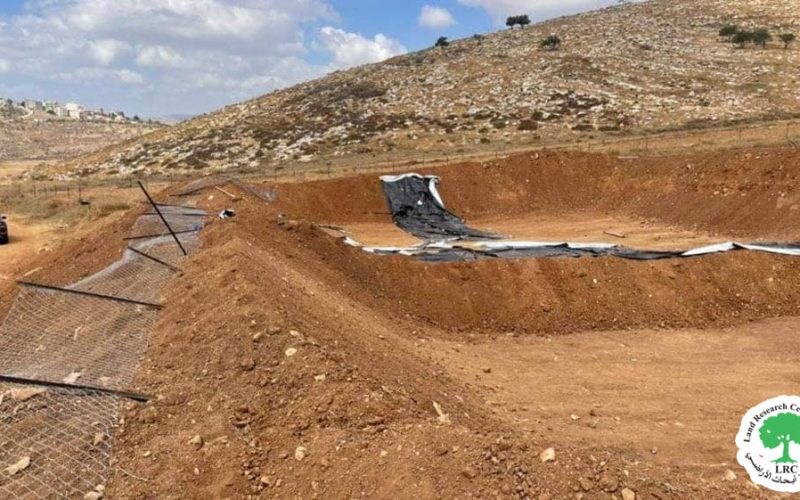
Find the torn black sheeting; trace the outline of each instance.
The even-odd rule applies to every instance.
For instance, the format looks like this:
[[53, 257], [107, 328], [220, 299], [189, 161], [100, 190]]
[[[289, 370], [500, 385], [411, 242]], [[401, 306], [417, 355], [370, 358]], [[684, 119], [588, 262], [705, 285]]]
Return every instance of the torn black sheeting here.
[[498, 235], [470, 228], [465, 223], [462, 219], [446, 209], [437, 189], [439, 178], [434, 176], [424, 176], [417, 174], [405, 174], [397, 176], [385, 176], [381, 177], [383, 188], [394, 223], [403, 230], [421, 239], [432, 240], [447, 238], [472, 239], [501, 239]]
[[432, 262], [439, 262], [490, 259], [507, 259], [563, 257], [571, 258], [608, 256], [632, 260], [646, 261], [679, 258], [689, 258], [734, 251], [752, 251], [800, 257], [800, 243], [752, 243], [724, 242], [684, 251], [658, 251], [634, 249], [607, 243], [580, 243], [507, 240], [498, 235], [470, 228], [457, 216], [446, 209], [437, 189], [439, 177], [411, 173], [402, 175], [381, 177], [384, 192], [395, 224], [402, 229], [425, 241], [420, 244], [408, 247], [367, 247], [348, 237], [344, 237], [345, 244], [362, 248], [366, 252], [378, 255], [402, 255]]

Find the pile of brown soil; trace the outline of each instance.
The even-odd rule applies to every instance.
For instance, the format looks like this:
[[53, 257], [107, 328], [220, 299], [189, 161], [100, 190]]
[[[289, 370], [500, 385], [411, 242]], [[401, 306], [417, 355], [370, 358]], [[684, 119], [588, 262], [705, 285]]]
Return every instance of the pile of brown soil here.
[[[172, 284], [136, 389], [156, 396], [147, 406], [128, 405], [115, 443], [116, 467], [109, 494], [116, 498], [248, 498], [343, 498], [366, 496], [385, 498], [486, 497], [553, 498], [637, 494], [639, 498], [704, 495], [719, 497], [757, 494], [739, 484], [697, 480], [686, 473], [658, 468], [624, 450], [562, 444], [520, 432], [492, 412], [467, 383], [455, 379], [425, 354], [433, 330], [401, 315], [388, 315], [342, 280], [337, 253], [353, 259], [353, 253], [308, 224], [278, 218], [277, 207], [246, 199], [234, 204], [237, 214], [233, 219], [212, 221], [204, 231], [206, 249], [189, 260], [182, 276]], [[203, 205], [213, 212], [231, 202], [216, 196]], [[556, 446], [555, 460], [541, 460], [542, 452]], [[328, 254], [319, 252], [324, 244], [331, 245]]]
[[[795, 149], [774, 147], [697, 153], [685, 155], [623, 158], [608, 154], [545, 152], [523, 154], [492, 162], [457, 164], [429, 169], [420, 169], [420, 173], [438, 175], [442, 180], [439, 190], [448, 208], [468, 220], [480, 217], [579, 212], [615, 213], [652, 219], [684, 228], [698, 229], [730, 237], [782, 240], [800, 240], [800, 160]], [[279, 205], [286, 214], [319, 223], [381, 222], [389, 217], [377, 175], [363, 175], [349, 178], [281, 185], [279, 191]]]
[[[398, 257], [375, 257], [344, 245], [315, 223], [375, 222], [388, 218], [377, 180], [372, 176], [278, 187], [280, 202], [271, 205], [234, 186], [224, 187], [240, 198], [238, 202], [212, 188], [202, 194], [199, 204], [213, 214], [232, 206], [237, 216], [223, 220], [213, 217], [203, 232], [204, 248], [185, 262], [183, 273], [166, 288], [163, 310], [133, 390], [154, 395], [149, 404], [126, 403], [115, 439], [115, 464], [109, 498], [346, 498], [359, 496], [413, 498], [607, 498], [768, 497], [743, 481], [665, 465], [633, 446], [603, 444], [590, 438], [564, 439], [543, 420], [518, 424], [487, 401], [496, 390], [484, 380], [491, 370], [476, 353], [516, 345], [492, 339], [524, 332], [548, 334], [612, 327], [687, 325], [701, 327], [797, 313], [799, 262], [787, 257], [740, 253], [686, 261], [641, 263], [612, 259], [492, 261], [450, 264], [428, 264]], [[606, 155], [520, 155], [503, 164], [451, 166], [435, 171], [444, 178], [442, 193], [454, 212], [471, 216], [599, 210], [659, 218], [682, 228], [699, 227], [726, 235], [790, 237], [797, 193], [792, 188], [800, 163], [784, 150], [727, 152], [711, 157], [645, 159], [639, 167]], [[118, 256], [125, 220], [118, 226], [49, 254], [35, 279], [63, 283], [98, 269]], [[496, 374], [513, 378], [513, 370], [497, 367]], [[756, 156], [768, 154], [771, 161], [753, 164]], [[675, 185], [672, 198], [657, 193]], [[503, 353], [493, 353], [492, 364], [501, 363]], [[527, 408], [524, 416], [548, 411]], [[460, 354], [458, 342], [471, 344]], [[445, 348], [457, 355], [440, 357]], [[558, 385], [548, 377], [539, 383]]]
[[[450, 331], [565, 333], [589, 329], [652, 327], [720, 326], [779, 315], [794, 315], [800, 313], [800, 262], [797, 258], [744, 252], [693, 259], [650, 262], [626, 262], [611, 258], [502, 260], [429, 265], [402, 257], [376, 257], [345, 247], [314, 226], [294, 230], [295, 246], [307, 246], [341, 275], [341, 286], [382, 312], [399, 318], [410, 316]], [[800, 162], [792, 150], [779, 148], [754, 151], [731, 151], [676, 157], [623, 160], [603, 154], [572, 154], [520, 155], [498, 163], [453, 165], [424, 172], [442, 176], [441, 194], [450, 209], [466, 218], [516, 216], [521, 214], [606, 213], [651, 219], [687, 231], [700, 229], [721, 239], [800, 241], [798, 221]], [[374, 175], [281, 186], [277, 208], [293, 218], [346, 227], [350, 223], [389, 220], [378, 180]]]

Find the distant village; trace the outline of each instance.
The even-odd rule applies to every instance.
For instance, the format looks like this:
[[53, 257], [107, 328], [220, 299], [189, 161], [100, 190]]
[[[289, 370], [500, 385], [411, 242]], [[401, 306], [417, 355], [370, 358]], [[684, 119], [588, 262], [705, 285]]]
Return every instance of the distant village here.
[[109, 122], [125, 123], [132, 122], [143, 122], [138, 116], [128, 117], [123, 111], [107, 111], [102, 108], [96, 109], [88, 109], [82, 104], [75, 102], [70, 102], [63, 104], [56, 101], [43, 101], [28, 99], [18, 102], [8, 98], [0, 97], [0, 114], [18, 114], [35, 118], [49, 118], [80, 121]]

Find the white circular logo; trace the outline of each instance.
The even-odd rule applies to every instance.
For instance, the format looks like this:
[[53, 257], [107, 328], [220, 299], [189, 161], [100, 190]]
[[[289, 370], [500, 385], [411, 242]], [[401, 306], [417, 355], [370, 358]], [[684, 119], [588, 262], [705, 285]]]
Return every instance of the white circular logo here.
[[749, 410], [743, 419], [735, 441], [739, 449], [737, 456], [738, 462], [746, 469], [753, 483], [775, 491], [794, 493], [800, 492], [800, 396], [781, 396], [766, 401]]

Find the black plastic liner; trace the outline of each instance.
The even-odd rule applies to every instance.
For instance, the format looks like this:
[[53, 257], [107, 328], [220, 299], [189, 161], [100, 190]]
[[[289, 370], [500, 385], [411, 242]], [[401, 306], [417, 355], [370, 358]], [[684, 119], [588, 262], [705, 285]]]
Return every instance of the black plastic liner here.
[[606, 248], [580, 249], [571, 248], [566, 245], [531, 248], [503, 249], [499, 250], [455, 248], [449, 249], [439, 249], [430, 253], [425, 252], [414, 255], [418, 259], [429, 262], [445, 262], [471, 260], [498, 259], [549, 258], [557, 257], [570, 258], [612, 256], [624, 259], [646, 261], [677, 258], [685, 258], [681, 252], [657, 251], [639, 251], [623, 247]]
[[[449, 248], [438, 248], [422, 249], [410, 254], [414, 258], [428, 262], [446, 262], [493, 259], [552, 258], [552, 257], [569, 258], [610, 256], [629, 260], [650, 261], [666, 259], [687, 259], [734, 251], [758, 251], [779, 254], [786, 252], [793, 252], [800, 255], [800, 244], [782, 244], [774, 243], [753, 245], [756, 247], [734, 243], [731, 248], [697, 253], [677, 251], [643, 251], [620, 246], [591, 248], [573, 248], [568, 245], [559, 245], [523, 248], [503, 249], [453, 247]], [[378, 254], [395, 254], [399, 252], [378, 252]], [[783, 255], [793, 255], [787, 253]]]
[[414, 174], [382, 177], [383, 189], [395, 224], [406, 232], [427, 241], [420, 245], [403, 249], [393, 248], [373, 248], [368, 251], [381, 255], [402, 254], [429, 262], [475, 260], [499, 258], [508, 259], [555, 257], [588, 257], [611, 256], [625, 259], [645, 261], [680, 258], [689, 258], [732, 251], [756, 251], [787, 255], [800, 256], [800, 243], [758, 243], [748, 244], [728, 242], [685, 251], [655, 251], [639, 250], [617, 245], [568, 243], [541, 244], [518, 241], [494, 241], [504, 239], [499, 235], [471, 228], [460, 218], [446, 209], [437, 189], [439, 177]]
[[684, 251], [648, 251], [613, 245], [569, 244], [527, 244], [523, 242], [494, 242], [503, 238], [499, 235], [471, 228], [459, 217], [446, 209], [437, 189], [439, 178], [434, 176], [424, 176], [417, 174], [381, 177], [383, 188], [394, 223], [403, 230], [427, 242], [417, 246], [403, 249], [389, 248], [374, 248], [369, 250], [377, 255], [402, 254], [430, 262], [474, 260], [498, 258], [507, 259], [557, 257], [587, 257], [610, 256], [632, 260], [647, 261], [678, 258], [688, 258], [724, 252], [746, 250], [800, 256], [800, 243], [762, 243], [746, 244], [730, 242]]
[[403, 230], [419, 238], [427, 240], [437, 240], [449, 238], [468, 239], [499, 239], [501, 236], [468, 227], [463, 220], [445, 208], [436, 190], [438, 178], [433, 176], [423, 176], [416, 174], [407, 174], [399, 176], [386, 176], [381, 178], [384, 191], [394, 223]]

